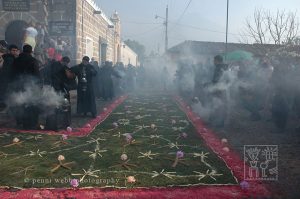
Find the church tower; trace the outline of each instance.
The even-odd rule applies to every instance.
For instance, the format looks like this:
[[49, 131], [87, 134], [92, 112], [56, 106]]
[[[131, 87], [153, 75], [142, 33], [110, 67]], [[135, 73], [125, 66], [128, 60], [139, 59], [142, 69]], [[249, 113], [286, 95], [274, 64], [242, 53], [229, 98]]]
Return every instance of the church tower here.
[[111, 20], [114, 24], [115, 28], [114, 26], [114, 63], [122, 61], [121, 60], [121, 27], [120, 18], [117, 12], [118, 11], [115, 11], [111, 18]]

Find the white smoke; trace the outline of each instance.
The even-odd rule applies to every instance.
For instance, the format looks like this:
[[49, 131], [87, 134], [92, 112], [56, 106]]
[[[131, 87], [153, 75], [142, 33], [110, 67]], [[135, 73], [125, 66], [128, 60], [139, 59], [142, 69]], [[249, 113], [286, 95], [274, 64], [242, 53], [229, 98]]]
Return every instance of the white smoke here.
[[200, 115], [201, 115], [201, 118], [206, 121], [209, 120], [212, 110], [212, 105], [214, 104], [205, 105], [200, 101], [199, 101], [196, 103], [191, 105], [192, 109]]
[[57, 107], [61, 106], [64, 101], [64, 97], [62, 94], [58, 94], [51, 86], [46, 86], [42, 87], [34, 82], [35, 81], [31, 81], [24, 84], [24, 90], [16, 92], [13, 92], [9, 95], [7, 99], [7, 103], [8, 107], [21, 106], [33, 105], [39, 107], [41, 110], [46, 111], [57, 108]]
[[[235, 104], [235, 92], [236, 94], [238, 88], [237, 83], [238, 82], [237, 77], [237, 70], [233, 68], [233, 69], [224, 72], [219, 82], [215, 84], [209, 84], [204, 88], [203, 93], [200, 94], [206, 96], [204, 99], [202, 96], [200, 101], [196, 100], [196, 101], [192, 106], [193, 110], [199, 114], [205, 121], [208, 121], [213, 115], [218, 113], [218, 109], [224, 105], [224, 103], [227, 103], [227, 113], [230, 113], [231, 109]], [[226, 100], [225, 99], [221, 100], [221, 98], [215, 97], [214, 98], [214, 93], [217, 93], [215, 92], [220, 92], [224, 93]], [[192, 79], [191, 76], [190, 79]], [[200, 78], [202, 77], [197, 77]]]
[[194, 77], [192, 73], [186, 73], [188, 74], [184, 74], [182, 78], [179, 83], [180, 83], [182, 89], [186, 91], [192, 92], [195, 86], [195, 84]]
[[120, 78], [124, 78], [126, 75], [127, 74], [123, 71], [118, 69], [113, 69], [118, 73], [118, 75], [122, 77]]

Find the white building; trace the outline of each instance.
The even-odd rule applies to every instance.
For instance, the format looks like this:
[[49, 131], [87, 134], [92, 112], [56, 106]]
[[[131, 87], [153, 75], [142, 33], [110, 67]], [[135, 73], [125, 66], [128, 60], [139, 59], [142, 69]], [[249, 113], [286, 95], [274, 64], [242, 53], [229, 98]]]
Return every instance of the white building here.
[[128, 46], [123, 42], [122, 41], [121, 54], [121, 61], [125, 66], [126, 67], [127, 67], [129, 63], [130, 64], [136, 67], [138, 67], [139, 66], [138, 55]]

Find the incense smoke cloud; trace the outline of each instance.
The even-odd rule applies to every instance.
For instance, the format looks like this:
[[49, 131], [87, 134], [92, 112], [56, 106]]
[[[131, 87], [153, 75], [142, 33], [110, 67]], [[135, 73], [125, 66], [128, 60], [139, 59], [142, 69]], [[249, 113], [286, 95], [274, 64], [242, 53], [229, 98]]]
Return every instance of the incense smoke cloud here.
[[55, 92], [55, 90], [50, 86], [45, 86], [41, 88], [40, 85], [37, 84], [33, 81], [28, 81], [30, 82], [26, 82], [24, 86], [24, 90], [16, 92], [12, 92], [8, 97], [7, 99], [7, 103], [8, 107], [23, 106], [29, 106], [31, 105], [39, 107], [41, 110], [46, 111], [51, 111], [60, 106], [61, 106], [64, 101], [64, 96]]
[[[199, 100], [193, 100], [192, 108], [196, 112], [206, 121], [213, 118], [209, 118], [217, 113], [218, 115], [218, 109], [224, 107], [224, 103], [227, 107], [227, 115], [230, 115], [235, 108], [239, 106], [243, 107], [245, 102], [241, 93], [243, 89], [254, 93], [256, 96], [258, 91], [264, 94], [262, 101], [269, 97], [266, 95], [271, 95], [270, 91], [270, 83], [273, 71], [273, 67], [267, 67], [265, 68], [260, 65], [259, 61], [254, 59], [250, 61], [235, 62], [229, 63], [229, 69], [224, 72], [220, 80], [217, 84], [212, 84], [212, 79], [215, 67], [213, 64], [213, 55], [210, 59], [194, 53], [188, 48], [182, 50], [183, 52], [180, 56], [181, 60], [178, 60], [176, 69], [180, 71], [181, 79], [177, 81], [178, 86], [181, 90], [181, 94], [184, 94], [187, 99], [191, 99], [196, 96]], [[220, 91], [226, 94], [220, 98], [214, 96], [214, 93]], [[183, 68], [183, 70], [179, 69]]]

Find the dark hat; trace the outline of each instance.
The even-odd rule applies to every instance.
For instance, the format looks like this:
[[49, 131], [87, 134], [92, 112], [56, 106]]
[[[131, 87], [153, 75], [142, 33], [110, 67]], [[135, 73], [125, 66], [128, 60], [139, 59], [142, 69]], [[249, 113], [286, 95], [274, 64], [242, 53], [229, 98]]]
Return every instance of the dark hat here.
[[84, 56], [82, 59], [82, 61], [86, 61], [89, 62], [90, 60], [91, 59], [87, 56]]
[[33, 48], [31, 47], [33, 46], [27, 44], [23, 46], [23, 52], [26, 53], [32, 53]]
[[66, 56], [62, 58], [62, 61], [66, 63], [70, 63], [70, 58], [67, 56]]
[[221, 55], [217, 55], [214, 57], [214, 61], [215, 60], [219, 62], [223, 62], [223, 57]]

